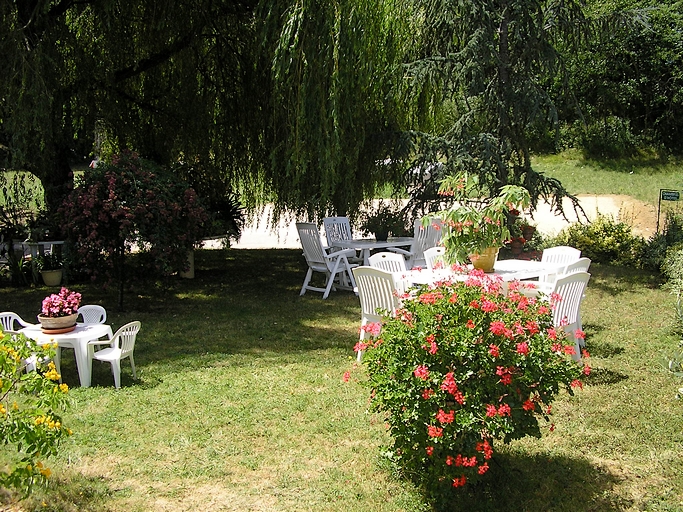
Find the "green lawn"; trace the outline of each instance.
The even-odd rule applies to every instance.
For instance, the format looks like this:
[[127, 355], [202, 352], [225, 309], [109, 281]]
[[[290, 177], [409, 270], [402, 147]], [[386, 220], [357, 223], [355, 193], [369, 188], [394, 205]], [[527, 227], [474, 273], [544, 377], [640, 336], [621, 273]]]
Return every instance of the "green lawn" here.
[[[368, 411], [368, 390], [363, 386], [364, 370], [355, 370], [349, 383], [342, 382], [343, 373], [351, 368], [360, 318], [358, 298], [347, 292], [334, 293], [324, 302], [319, 294], [298, 295], [306, 266], [299, 250], [234, 250], [197, 252], [196, 279], [152, 285], [135, 284], [127, 294], [125, 311], [116, 310], [116, 294], [88, 285], [74, 285], [88, 303], [103, 303], [115, 328], [135, 318], [143, 323], [135, 351], [140, 380], [133, 382], [129, 367], [123, 367], [123, 389], [116, 391], [107, 365], [94, 362], [93, 388], [80, 389], [72, 352], [63, 350], [63, 374], [73, 401], [64, 423], [75, 431], [50, 463], [54, 476], [49, 488], [22, 502], [23, 510], [98, 511], [262, 510], [267, 511], [429, 511], [417, 490], [394, 473], [382, 457], [382, 445], [388, 441], [382, 418]], [[542, 439], [527, 439], [499, 449], [486, 483], [467, 490], [451, 510], [516, 511], [683, 510], [682, 403], [674, 398], [682, 383], [659, 364], [663, 353], [675, 350], [679, 338], [674, 331], [673, 299], [651, 275], [594, 264], [583, 313], [593, 371], [583, 391], [573, 398], [564, 397], [554, 405], [554, 432], [545, 427]], [[32, 321], [48, 289], [0, 289], [1, 306]]]

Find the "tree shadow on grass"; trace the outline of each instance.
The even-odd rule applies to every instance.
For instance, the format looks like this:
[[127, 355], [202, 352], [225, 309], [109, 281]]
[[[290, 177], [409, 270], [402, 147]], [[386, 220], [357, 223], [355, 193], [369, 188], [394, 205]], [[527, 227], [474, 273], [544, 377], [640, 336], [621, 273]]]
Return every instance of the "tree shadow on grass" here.
[[585, 459], [541, 454], [533, 455], [501, 452], [494, 457], [487, 478], [470, 487], [466, 487], [459, 493], [455, 493], [448, 503], [437, 503], [434, 508], [437, 512], [556, 511], [579, 512], [584, 511], [614, 511], [628, 509], [632, 504], [612, 489], [619, 483], [620, 478], [593, 465]]

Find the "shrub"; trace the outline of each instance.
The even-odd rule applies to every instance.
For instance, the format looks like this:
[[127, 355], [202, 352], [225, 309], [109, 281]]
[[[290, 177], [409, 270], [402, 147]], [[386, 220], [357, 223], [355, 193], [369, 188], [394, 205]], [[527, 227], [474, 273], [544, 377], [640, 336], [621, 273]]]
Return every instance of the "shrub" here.
[[[57, 447], [61, 439], [72, 433], [63, 424], [58, 411], [65, 408], [68, 388], [66, 384], [58, 384], [59, 376], [55, 370], [54, 363], [48, 360], [55, 355], [54, 348], [48, 345], [40, 346], [23, 335], [3, 333], [0, 329], [0, 440], [6, 445], [16, 446], [17, 457], [12, 466], [0, 471], [0, 487], [14, 488], [28, 493], [34, 484], [44, 482], [50, 475], [50, 469], [44, 465], [44, 459], [57, 453]], [[38, 371], [25, 372], [26, 361], [33, 361]]]
[[567, 344], [565, 334], [554, 329], [551, 316], [551, 304], [546, 301], [527, 298], [518, 291], [520, 283], [511, 283], [508, 294], [502, 294], [500, 284], [479, 271], [473, 271], [465, 282], [442, 283], [432, 289], [425, 286], [416, 290], [413, 297], [405, 300], [394, 318], [387, 318], [382, 325], [368, 325], [365, 330], [380, 335], [366, 345], [358, 343], [357, 350], [365, 350], [364, 361], [368, 369], [374, 409], [386, 413], [393, 444], [388, 452], [405, 476], [414, 480], [432, 497], [450, 494], [453, 489], [482, 477], [488, 469], [496, 441], [508, 442], [529, 435], [540, 437], [539, 416], [549, 420], [552, 399], [564, 388], [572, 395], [572, 387], [581, 386], [579, 377], [590, 369], [571, 360], [575, 344]]
[[649, 239], [645, 248], [643, 258], [643, 267], [658, 272], [663, 272], [662, 267], [666, 258], [668, 249], [680, 243], [683, 243], [683, 216], [680, 212], [667, 211], [663, 231], [654, 235]]
[[566, 245], [574, 247], [582, 251], [582, 256], [590, 258], [592, 262], [635, 267], [640, 267], [646, 243], [643, 238], [632, 233], [631, 226], [626, 223], [614, 220], [611, 216], [598, 215], [595, 220], [587, 224], [575, 223], [563, 229], [555, 238], [555, 242], [559, 245]]

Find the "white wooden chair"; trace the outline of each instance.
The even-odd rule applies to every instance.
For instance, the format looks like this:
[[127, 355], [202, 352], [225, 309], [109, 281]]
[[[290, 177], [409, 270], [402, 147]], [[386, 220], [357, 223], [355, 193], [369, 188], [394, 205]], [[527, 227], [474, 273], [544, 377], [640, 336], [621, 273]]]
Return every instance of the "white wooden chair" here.
[[[338, 287], [354, 290], [356, 286], [351, 269], [357, 265], [349, 263], [348, 257], [356, 254], [353, 248], [330, 252], [323, 247], [317, 226], [312, 223], [296, 223], [305, 258], [309, 268], [299, 295], [303, 295], [309, 290], [323, 293], [323, 299], [327, 298], [331, 290]], [[320, 272], [326, 275], [325, 288], [310, 286], [313, 272]]]
[[92, 359], [90, 359], [90, 365], [93, 359], [110, 363], [114, 377], [115, 387], [120, 389], [121, 371], [121, 360], [127, 357], [130, 359], [133, 377], [136, 381], [137, 378], [133, 354], [136, 338], [141, 326], [140, 321], [134, 321], [126, 324], [116, 331], [111, 340], [95, 340], [88, 343], [92, 346], [99, 345], [110, 345], [108, 347], [92, 353]]
[[441, 219], [437, 218], [430, 218], [427, 224], [423, 225], [422, 219], [416, 219], [414, 225], [414, 238], [413, 242], [408, 250], [397, 248], [390, 248], [387, 250], [404, 255], [407, 259], [406, 268], [411, 269], [417, 267], [425, 267], [426, 263], [424, 253], [425, 250], [432, 247], [438, 246], [441, 239], [443, 223]]
[[430, 272], [436, 268], [445, 268], [446, 266], [444, 258], [445, 256], [445, 247], [439, 246], [429, 248], [424, 251], [425, 263], [426, 267]]
[[[367, 266], [359, 266], [352, 269], [357, 285], [361, 308], [361, 324], [359, 340], [363, 341], [366, 337], [365, 325], [371, 322], [381, 322], [384, 314], [394, 316], [396, 309], [400, 307], [400, 301], [398, 297], [398, 293], [392, 273], [381, 269]], [[357, 358], [359, 362], [362, 357], [362, 351], [358, 351]]]
[[580, 346], [579, 339], [575, 337], [574, 332], [580, 328], [580, 306], [584, 292], [590, 278], [590, 274], [586, 272], [576, 272], [559, 277], [556, 281], [552, 293], [557, 294], [561, 299], [556, 301], [552, 313], [554, 326], [563, 328], [575, 344], [575, 359], [580, 359]]

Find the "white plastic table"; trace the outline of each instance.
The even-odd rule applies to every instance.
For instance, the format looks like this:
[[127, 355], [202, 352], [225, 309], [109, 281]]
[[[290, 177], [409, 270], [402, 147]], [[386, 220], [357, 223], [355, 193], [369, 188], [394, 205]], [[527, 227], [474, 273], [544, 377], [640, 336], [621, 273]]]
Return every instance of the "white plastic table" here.
[[90, 387], [91, 381], [92, 355], [95, 349], [88, 342], [92, 340], [96, 340], [106, 336], [110, 339], [113, 335], [111, 326], [104, 324], [82, 324], [78, 323], [73, 331], [61, 334], [47, 334], [42, 331], [40, 325], [34, 325], [24, 328], [19, 331], [39, 344], [57, 343], [60, 348], [73, 348], [75, 352], [75, 356], [79, 377], [81, 387]]
[[358, 251], [361, 251], [363, 259], [363, 265], [368, 266], [369, 264], [369, 258], [371, 250], [382, 249], [393, 247], [400, 247], [409, 246], [413, 243], [414, 239], [413, 237], [391, 237], [386, 241], [379, 241], [370, 238], [364, 239], [338, 240], [334, 241], [334, 246], [346, 249], [354, 249]]

